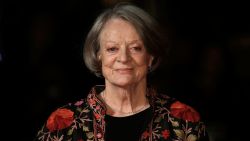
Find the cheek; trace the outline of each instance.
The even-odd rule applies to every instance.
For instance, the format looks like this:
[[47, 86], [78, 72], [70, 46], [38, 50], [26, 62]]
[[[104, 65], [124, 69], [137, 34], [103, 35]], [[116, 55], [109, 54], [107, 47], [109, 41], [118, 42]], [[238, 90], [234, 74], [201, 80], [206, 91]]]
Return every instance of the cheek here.
[[103, 57], [102, 60], [102, 69], [103, 73], [108, 73], [112, 71], [115, 60], [114, 57]]
[[138, 59], [136, 59], [136, 61], [138, 65], [138, 66], [145, 67], [145, 66], [148, 67], [149, 65], [149, 58], [147, 57], [138, 57]]
[[102, 61], [103, 66], [110, 66], [114, 63], [115, 59], [112, 57], [104, 57], [103, 56]]
[[148, 59], [144, 58], [142, 58], [135, 61], [137, 62], [136, 65], [136, 70], [137, 74], [143, 75], [147, 73], [148, 72], [148, 68], [149, 64], [148, 61], [149, 63]]

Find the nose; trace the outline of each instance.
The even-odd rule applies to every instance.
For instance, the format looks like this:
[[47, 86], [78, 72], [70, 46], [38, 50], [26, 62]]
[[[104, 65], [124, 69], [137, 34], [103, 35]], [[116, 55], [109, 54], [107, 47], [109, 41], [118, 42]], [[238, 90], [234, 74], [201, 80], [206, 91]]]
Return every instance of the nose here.
[[123, 63], [125, 63], [129, 61], [131, 57], [130, 56], [128, 49], [126, 47], [122, 47], [120, 50], [119, 55], [118, 53], [117, 61]]

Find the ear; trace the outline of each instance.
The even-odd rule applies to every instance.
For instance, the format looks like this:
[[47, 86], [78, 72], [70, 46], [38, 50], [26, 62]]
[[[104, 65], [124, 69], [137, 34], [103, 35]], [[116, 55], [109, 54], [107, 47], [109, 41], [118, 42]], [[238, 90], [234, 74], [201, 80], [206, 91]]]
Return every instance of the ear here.
[[153, 62], [154, 57], [150, 55], [149, 60], [149, 65], [147, 66], [151, 67]]
[[101, 55], [98, 51], [97, 56], [98, 61], [101, 61]]

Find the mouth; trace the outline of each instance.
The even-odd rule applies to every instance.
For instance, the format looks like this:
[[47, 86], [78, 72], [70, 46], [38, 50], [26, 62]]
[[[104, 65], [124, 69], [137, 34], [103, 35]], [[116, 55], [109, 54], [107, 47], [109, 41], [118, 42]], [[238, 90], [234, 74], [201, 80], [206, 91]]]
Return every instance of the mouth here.
[[131, 68], [122, 68], [118, 69], [115, 69], [115, 71], [121, 74], [127, 74], [131, 73], [133, 69]]

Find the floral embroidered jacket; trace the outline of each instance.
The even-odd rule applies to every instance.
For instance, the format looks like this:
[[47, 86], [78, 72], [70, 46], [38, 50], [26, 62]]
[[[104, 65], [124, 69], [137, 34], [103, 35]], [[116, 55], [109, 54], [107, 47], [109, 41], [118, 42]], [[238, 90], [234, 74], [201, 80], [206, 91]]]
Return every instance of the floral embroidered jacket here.
[[[74, 103], [70, 103], [64, 106], [59, 108], [52, 113], [49, 117], [45, 125], [41, 129], [38, 133], [34, 141], [104, 141], [105, 131], [105, 113], [106, 109], [103, 102], [96, 95], [105, 87], [94, 86], [86, 99], [83, 99]], [[149, 100], [152, 107], [153, 116], [151, 121], [141, 136], [140, 141], [208, 141], [208, 136], [206, 132], [204, 123], [200, 121], [199, 114], [191, 107], [165, 95], [157, 94], [154, 90], [150, 89], [148, 92], [147, 96]]]

